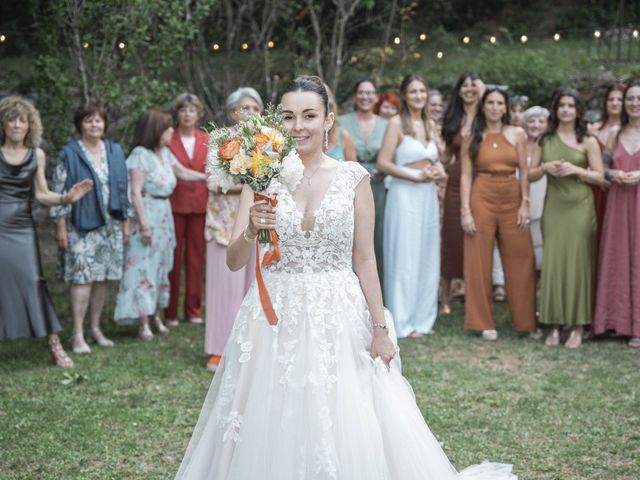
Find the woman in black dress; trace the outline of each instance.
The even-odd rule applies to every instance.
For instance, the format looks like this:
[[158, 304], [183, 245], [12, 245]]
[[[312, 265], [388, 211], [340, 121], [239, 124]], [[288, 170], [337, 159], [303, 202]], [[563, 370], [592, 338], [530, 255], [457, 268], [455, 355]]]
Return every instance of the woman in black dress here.
[[52, 360], [58, 366], [65, 368], [73, 367], [73, 363], [64, 350], [57, 334], [61, 328], [43, 277], [35, 227], [31, 211], [32, 198], [47, 206], [73, 203], [83, 197], [92, 187], [92, 182], [88, 180], [76, 183], [65, 196], [49, 191], [45, 177], [45, 155], [39, 146], [42, 130], [39, 114], [30, 101], [18, 96], [11, 96], [0, 100], [0, 269], [7, 280], [0, 291], [0, 340], [33, 336], [38, 337], [47, 336]]

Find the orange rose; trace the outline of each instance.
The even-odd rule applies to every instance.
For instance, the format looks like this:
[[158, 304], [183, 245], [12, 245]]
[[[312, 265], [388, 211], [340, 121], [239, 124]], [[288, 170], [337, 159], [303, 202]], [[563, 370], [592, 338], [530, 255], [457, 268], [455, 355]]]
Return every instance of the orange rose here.
[[258, 134], [254, 134], [254, 140], [256, 144], [256, 148], [260, 150], [271, 140], [269, 136], [261, 133], [256, 133]]
[[235, 137], [228, 140], [219, 148], [218, 152], [218, 156], [227, 161], [231, 161], [240, 151], [241, 139], [237, 137]]

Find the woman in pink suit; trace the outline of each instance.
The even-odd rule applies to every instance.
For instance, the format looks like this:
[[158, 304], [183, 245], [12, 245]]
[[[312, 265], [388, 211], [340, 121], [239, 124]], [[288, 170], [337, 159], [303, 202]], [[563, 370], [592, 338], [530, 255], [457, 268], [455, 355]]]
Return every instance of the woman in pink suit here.
[[[170, 326], [178, 326], [178, 306], [180, 295], [180, 282], [183, 257], [186, 265], [186, 290], [184, 302], [184, 318], [191, 323], [202, 323], [201, 311], [203, 280], [206, 248], [204, 234], [208, 192], [205, 184], [178, 180], [176, 188], [170, 198], [174, 219], [176, 242], [173, 267], [169, 276], [170, 288], [170, 301], [165, 313], [166, 323]], [[177, 96], [172, 105], [172, 112], [176, 125], [168, 148], [182, 165], [189, 169], [204, 172], [206, 163], [208, 136], [196, 127], [204, 112], [204, 108], [197, 96], [187, 93]]]
[[[227, 249], [233, 229], [240, 200], [241, 184], [224, 193], [216, 191], [210, 192], [207, 210], [205, 235], [207, 242], [206, 282], [207, 286], [206, 299], [205, 352], [210, 356], [206, 368], [214, 372], [219, 362], [240, 305], [255, 276], [255, 254], [252, 250], [252, 256], [246, 266], [233, 273], [227, 266]], [[231, 123], [235, 124], [246, 116], [260, 114], [263, 110], [263, 102], [257, 91], [249, 86], [238, 89], [227, 98], [226, 109]]]
[[612, 330], [617, 335], [630, 337], [628, 345], [633, 348], [640, 348], [640, 252], [640, 154], [640, 80], [629, 84], [624, 93], [623, 100], [623, 108], [619, 133], [613, 132], [609, 138], [603, 157], [606, 165], [605, 177], [611, 184], [607, 197], [600, 248], [596, 306], [593, 328], [596, 335]]

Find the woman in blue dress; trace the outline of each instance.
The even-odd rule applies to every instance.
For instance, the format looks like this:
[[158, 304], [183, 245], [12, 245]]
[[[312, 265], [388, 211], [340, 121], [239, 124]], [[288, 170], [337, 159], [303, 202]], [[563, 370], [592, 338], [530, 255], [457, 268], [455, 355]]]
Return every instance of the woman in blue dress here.
[[185, 181], [206, 181], [206, 174], [185, 168], [166, 147], [173, 134], [171, 115], [156, 109], [151, 109], [143, 113], [136, 126], [133, 143], [135, 147], [127, 159], [127, 167], [130, 177], [132, 202], [135, 213], [132, 217], [130, 239], [125, 252], [124, 272], [120, 284], [114, 318], [117, 323], [129, 323], [137, 318], [139, 325], [139, 338], [150, 341], [153, 337], [149, 324], [153, 322], [159, 333], [167, 334], [168, 330], [158, 315], [159, 309], [165, 308], [169, 301], [169, 273], [173, 265], [173, 253], [176, 243], [171, 206], [169, 198], [176, 185], [176, 176]]
[[437, 316], [440, 261], [440, 228], [438, 196], [435, 182], [447, 176], [439, 159], [443, 146], [436, 125], [428, 116], [428, 87], [425, 80], [416, 75], [407, 75], [401, 85], [401, 113], [390, 120], [378, 158], [377, 169], [392, 177], [387, 195], [384, 218], [384, 294], [386, 305], [393, 314], [398, 337], [416, 337], [431, 332]]
[[[337, 160], [344, 161], [357, 161], [357, 155], [354, 143], [350, 133], [343, 127], [337, 119], [333, 123], [332, 127], [326, 131], [323, 145], [326, 155]], [[326, 90], [329, 98], [329, 111], [337, 116], [338, 112], [337, 103], [334, 95], [328, 85], [324, 84]]]

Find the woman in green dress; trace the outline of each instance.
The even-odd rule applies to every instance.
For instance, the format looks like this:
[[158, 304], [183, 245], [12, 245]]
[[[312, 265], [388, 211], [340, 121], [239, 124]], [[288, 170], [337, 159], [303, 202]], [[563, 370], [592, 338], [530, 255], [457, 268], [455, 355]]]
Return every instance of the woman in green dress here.
[[535, 181], [547, 174], [548, 182], [542, 218], [542, 230], [545, 253], [542, 266], [541, 285], [540, 322], [552, 326], [545, 343], [549, 346], [557, 346], [560, 342], [560, 326], [570, 327], [571, 332], [565, 344], [569, 348], [578, 348], [582, 342], [583, 327], [591, 323], [593, 307], [594, 270], [596, 219], [592, 192], [589, 185], [599, 185], [603, 180], [603, 165], [599, 147], [596, 138], [587, 135], [583, 117], [585, 109], [578, 92], [572, 88], [562, 87], [555, 92], [551, 105], [548, 130], [542, 137], [539, 147], [534, 150], [528, 176], [530, 181]]
[[362, 164], [370, 174], [371, 185], [374, 197], [375, 211], [374, 240], [374, 247], [379, 277], [382, 284], [383, 278], [382, 264], [384, 215], [386, 192], [384, 181], [384, 176], [375, 169], [378, 153], [381, 147], [387, 124], [387, 120], [375, 114], [373, 110], [378, 100], [377, 84], [372, 80], [364, 79], [356, 83], [354, 89], [354, 111], [338, 118], [341, 126], [350, 134], [356, 149], [357, 161]]

